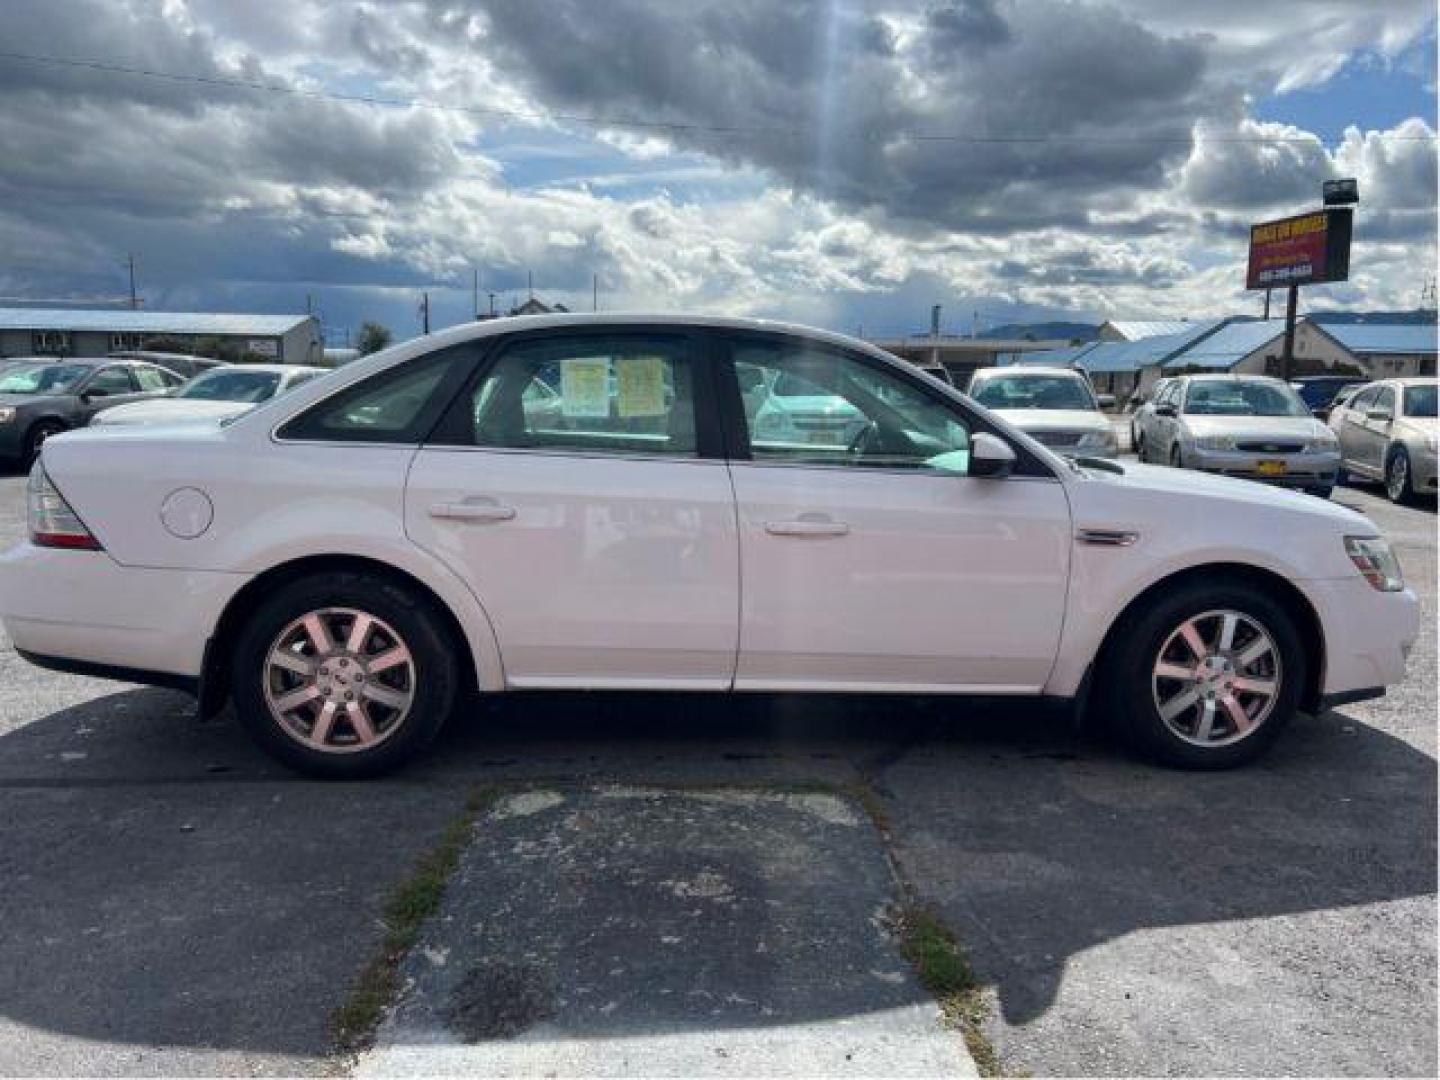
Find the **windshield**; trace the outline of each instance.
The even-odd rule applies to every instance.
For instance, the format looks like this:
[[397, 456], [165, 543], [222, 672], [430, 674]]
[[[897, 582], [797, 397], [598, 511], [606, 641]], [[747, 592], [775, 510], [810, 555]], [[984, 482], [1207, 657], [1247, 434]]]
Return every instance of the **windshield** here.
[[66, 392], [92, 370], [91, 366], [75, 364], [24, 364], [0, 370], [0, 393], [34, 395]]
[[993, 409], [1094, 410], [1097, 406], [1089, 387], [1081, 378], [1061, 375], [1016, 375], [987, 377], [972, 390], [972, 397], [981, 404]]
[[241, 371], [227, 369], [209, 372], [196, 377], [176, 394], [177, 399], [254, 403], [263, 402], [274, 395], [280, 381], [280, 374], [271, 372]]
[[1437, 418], [1437, 385], [1419, 385], [1404, 388], [1404, 415], [1411, 417], [1428, 418]]
[[1196, 381], [1190, 385], [1186, 395], [1183, 412], [1192, 415], [1271, 416], [1309, 416], [1309, 411], [1293, 389], [1285, 384], [1253, 381], [1215, 381]]

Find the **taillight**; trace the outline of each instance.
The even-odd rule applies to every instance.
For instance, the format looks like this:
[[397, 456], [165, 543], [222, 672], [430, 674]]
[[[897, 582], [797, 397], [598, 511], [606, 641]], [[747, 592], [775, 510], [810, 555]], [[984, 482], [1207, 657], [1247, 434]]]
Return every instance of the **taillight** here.
[[38, 459], [31, 471], [27, 485], [28, 526], [31, 542], [38, 546], [90, 550], [101, 550], [101, 545], [79, 518], [50, 480]]

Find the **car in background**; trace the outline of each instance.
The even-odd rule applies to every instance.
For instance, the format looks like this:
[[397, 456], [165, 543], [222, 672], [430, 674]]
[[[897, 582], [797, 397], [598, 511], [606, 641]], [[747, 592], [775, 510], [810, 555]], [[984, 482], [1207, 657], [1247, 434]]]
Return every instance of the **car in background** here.
[[1126, 403], [1125, 412], [1129, 415], [1131, 448], [1144, 460], [1142, 449], [1144, 428], [1152, 414], [1155, 400], [1171, 380], [1167, 377], [1161, 377], [1147, 389], [1137, 388]]
[[[0, 620], [21, 658], [60, 670], [189, 689], [209, 716], [227, 704], [261, 746], [295, 768], [337, 778], [392, 770], [425, 748], [471, 694], [544, 689], [919, 693], [1097, 700], [1099, 712], [1140, 750], [1179, 767], [1233, 767], [1262, 754], [1296, 713], [1377, 696], [1401, 678], [1420, 624], [1418, 603], [1379, 529], [1359, 512], [1257, 485], [1176, 470], [1062, 458], [970, 399], [863, 341], [800, 326], [711, 317], [564, 314], [464, 324], [368, 356], [230, 422], [74, 432], [47, 444], [28, 481], [27, 538], [0, 556]], [[766, 437], [742, 407], [741, 363], [762, 388], [794, 375], [806, 399], [840, 398], [861, 420], [859, 437], [843, 445]], [[558, 364], [563, 430], [525, 408], [525, 391], [546, 365]]]
[[770, 372], [762, 374], [740, 360], [738, 364], [743, 400], [757, 435], [769, 441], [811, 446], [850, 447], [864, 435], [867, 428], [865, 416], [843, 397], [819, 386], [802, 375], [792, 372]]
[[0, 460], [32, 461], [48, 438], [66, 430], [85, 426], [97, 411], [109, 405], [165, 397], [183, 384], [185, 379], [173, 371], [148, 363], [125, 360], [77, 358], [36, 360], [13, 364], [0, 373]]
[[175, 372], [189, 378], [209, 370], [227, 365], [226, 361], [196, 355], [144, 350], [119, 350], [109, 354], [110, 358], [151, 363]]
[[1113, 458], [1118, 454], [1118, 442], [1111, 422], [1087, 378], [1069, 367], [1013, 367], [981, 368], [972, 375], [967, 392], [973, 399], [1054, 451], [1065, 455]]
[[233, 418], [324, 373], [326, 369], [294, 365], [247, 365], [220, 366], [196, 376], [169, 397], [128, 403], [104, 408], [92, 417], [90, 426], [110, 426], [157, 423], [217, 421]]
[[1264, 375], [1183, 375], [1170, 382], [1156, 398], [1153, 413], [1143, 433], [1144, 461], [1301, 489], [1328, 499], [1336, 482], [1340, 459], [1339, 444], [1333, 431], [1313, 416], [1294, 389], [1284, 381]]
[[1326, 408], [1325, 420], [1332, 430], [1338, 431], [1338, 421], [1335, 414], [1337, 409], [1345, 405], [1368, 384], [1363, 382], [1343, 387], [1339, 390]]
[[1360, 376], [1303, 376], [1291, 380], [1290, 384], [1313, 414], [1321, 419], [1326, 419], [1337, 394], [1346, 387], [1362, 385], [1368, 382], [1368, 378]]
[[1420, 493], [1433, 494], [1437, 489], [1437, 384], [1436, 378], [1404, 378], [1379, 381], [1365, 386], [1331, 413], [1331, 425], [1338, 437], [1341, 450], [1341, 467], [1345, 476], [1383, 481], [1388, 498], [1397, 503], [1411, 502]]

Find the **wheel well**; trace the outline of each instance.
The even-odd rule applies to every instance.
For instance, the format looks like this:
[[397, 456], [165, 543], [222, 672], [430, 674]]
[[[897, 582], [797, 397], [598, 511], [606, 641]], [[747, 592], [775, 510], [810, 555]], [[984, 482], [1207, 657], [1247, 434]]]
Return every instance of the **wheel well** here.
[[1142, 610], [1164, 592], [1199, 580], [1240, 584], [1264, 592], [1283, 605], [1295, 620], [1304, 650], [1312, 661], [1300, 702], [1302, 710], [1312, 711], [1319, 706], [1325, 671], [1325, 642], [1320, 620], [1309, 600], [1289, 581], [1281, 575], [1255, 566], [1235, 563], [1214, 563], [1187, 568], [1153, 583], [1133, 599], [1112, 622], [1096, 658], [1095, 670], [1102, 670], [1110, 651], [1121, 638], [1124, 627]]
[[206, 647], [200, 691], [200, 715], [208, 716], [218, 712], [229, 698], [230, 667], [228, 660], [236, 635], [249, 616], [272, 591], [304, 577], [333, 572], [359, 572], [388, 578], [428, 601], [450, 640], [461, 665], [463, 687], [477, 688], [478, 682], [469, 645], [458, 620], [450, 609], [429, 587], [412, 575], [377, 560], [352, 555], [319, 555], [300, 558], [268, 569], [251, 580], [232, 598], [222, 614]]

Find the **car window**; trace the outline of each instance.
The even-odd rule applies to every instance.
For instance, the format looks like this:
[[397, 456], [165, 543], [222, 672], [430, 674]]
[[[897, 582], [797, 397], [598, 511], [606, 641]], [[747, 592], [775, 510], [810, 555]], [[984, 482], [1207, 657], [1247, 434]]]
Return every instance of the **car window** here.
[[482, 447], [594, 453], [658, 454], [694, 457], [698, 452], [690, 345], [683, 338], [592, 334], [523, 341], [505, 350], [470, 394], [468, 444]]
[[418, 444], [443, 409], [442, 390], [456, 363], [466, 363], [473, 354], [469, 349], [452, 348], [429, 353], [395, 365], [329, 397], [288, 422], [278, 431], [281, 438], [320, 441]]
[[971, 396], [986, 407], [996, 409], [1084, 410], [1095, 410], [1098, 406], [1087, 384], [1080, 378], [1061, 375], [1018, 374], [996, 375], [981, 380], [972, 390]]
[[100, 370], [85, 384], [84, 391], [88, 393], [97, 393], [109, 396], [131, 394], [135, 389], [129, 369], [118, 366], [110, 366]]
[[307, 383], [317, 377], [321, 372], [299, 372], [291, 374], [288, 378], [283, 387], [283, 391], [287, 392]]
[[1373, 408], [1389, 412], [1391, 416], [1395, 415], [1396, 395], [1393, 387], [1383, 386], [1378, 391]]
[[138, 366], [132, 370], [136, 381], [141, 391], [163, 391], [170, 388], [171, 382], [159, 368], [146, 366]]
[[1191, 381], [1185, 396], [1183, 412], [1188, 415], [1281, 416], [1309, 416], [1309, 411], [1294, 390], [1288, 384], [1241, 380], [1212, 380]]
[[1408, 417], [1433, 418], [1437, 417], [1437, 385], [1416, 385], [1405, 387], [1403, 395], [1404, 415]]
[[1380, 388], [1376, 386], [1368, 386], [1356, 393], [1346, 407], [1358, 411], [1365, 411], [1373, 404]]
[[818, 349], [805, 343], [746, 343], [735, 346], [733, 368], [742, 400], [750, 456], [758, 462], [940, 470], [963, 473], [968, 470], [970, 436], [963, 414], [896, 374], [852, 356]]
[[176, 395], [178, 399], [229, 402], [256, 403], [265, 401], [273, 396], [280, 381], [280, 374], [273, 372], [264, 372], [225, 368], [211, 371], [198, 376], [189, 383]]
[[0, 373], [0, 393], [34, 395], [65, 393], [71, 392], [76, 384], [94, 369], [88, 365], [47, 363], [23, 363], [4, 368]]

